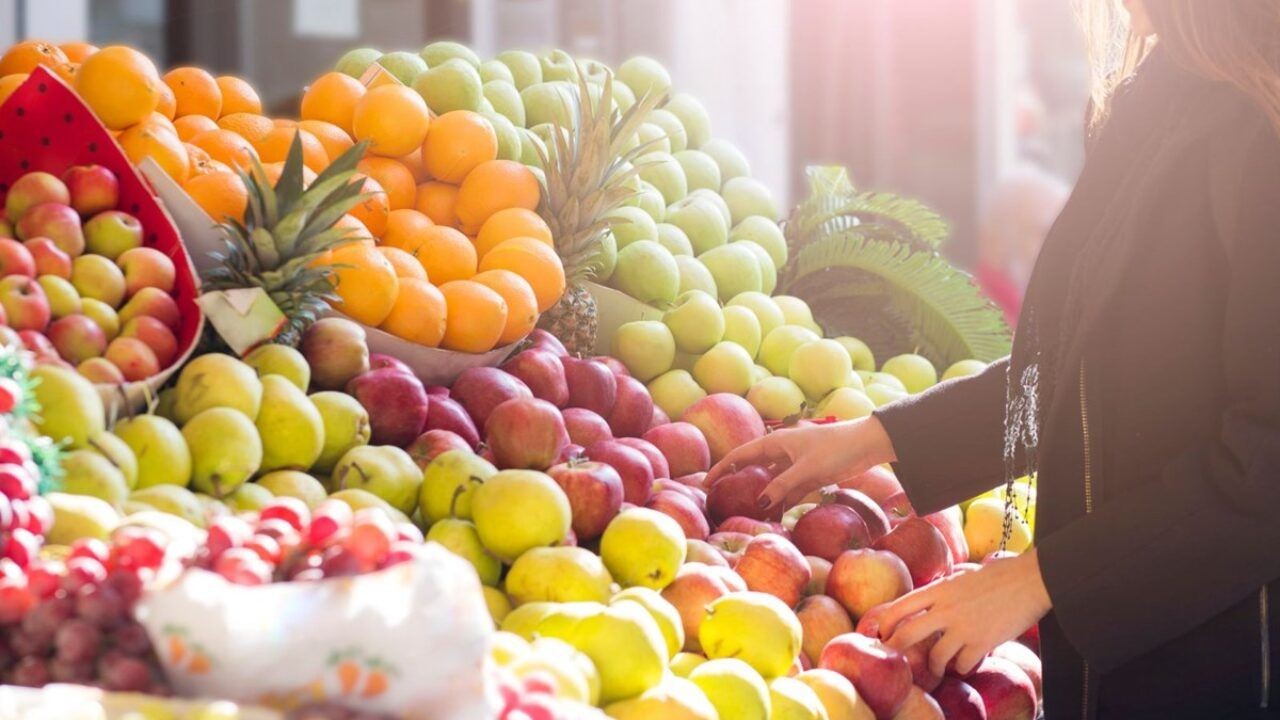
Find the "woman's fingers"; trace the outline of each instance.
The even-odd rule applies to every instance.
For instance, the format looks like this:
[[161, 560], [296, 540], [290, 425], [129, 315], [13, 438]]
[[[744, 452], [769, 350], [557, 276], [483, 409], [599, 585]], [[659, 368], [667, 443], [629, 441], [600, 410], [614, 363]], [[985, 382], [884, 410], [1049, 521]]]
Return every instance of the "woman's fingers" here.
[[938, 632], [947, 630], [945, 623], [936, 612], [923, 612], [917, 615], [901, 620], [896, 627], [891, 628], [882, 624], [880, 628], [880, 636], [888, 638], [886, 642], [895, 649], [903, 651], [923, 641]]
[[[947, 669], [953, 658], [963, 657], [966, 649], [963, 641], [956, 632], [945, 632], [930, 650], [928, 662], [931, 673], [939, 677], [945, 676]], [[963, 673], [957, 664], [957, 671]]]
[[985, 658], [987, 653], [980, 651], [971, 645], [967, 645], [964, 649], [956, 655], [955, 664], [955, 669], [958, 674], [962, 675], [966, 675], [973, 671]]
[[[897, 639], [898, 626], [912, 616], [927, 610], [933, 606], [934, 602], [933, 588], [927, 587], [910, 593], [891, 603], [888, 608], [880, 617], [880, 636]], [[899, 646], [905, 648], [927, 637], [927, 633]]]
[[754, 464], [763, 464], [772, 460], [779, 460], [785, 458], [786, 454], [777, 441], [776, 435], [768, 435], [737, 447], [720, 460], [710, 471], [705, 480], [706, 486], [709, 487], [721, 477], [743, 467]]
[[760, 495], [758, 502], [761, 507], [770, 511], [775, 510], [790, 497], [803, 494], [826, 484], [826, 480], [822, 477], [814, 474], [808, 463], [802, 461], [796, 463], [773, 479]]

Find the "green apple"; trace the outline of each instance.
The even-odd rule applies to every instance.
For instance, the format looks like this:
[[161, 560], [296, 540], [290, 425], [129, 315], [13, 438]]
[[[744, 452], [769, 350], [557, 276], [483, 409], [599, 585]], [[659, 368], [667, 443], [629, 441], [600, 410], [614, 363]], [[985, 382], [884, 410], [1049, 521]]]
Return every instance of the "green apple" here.
[[895, 376], [887, 373], [871, 371], [857, 371], [857, 374], [864, 383], [864, 388], [873, 385], [882, 385], [899, 391], [903, 393], [907, 392], [906, 386]]
[[253, 368], [230, 355], [212, 353], [196, 357], [183, 368], [177, 381], [174, 410], [180, 424], [184, 424], [198, 413], [211, 408], [224, 407], [239, 411], [251, 421], [257, 417], [261, 404], [263, 387], [261, 382]]
[[753, 368], [753, 386], [769, 378], [774, 377], [766, 367], [756, 364]]
[[[675, 115], [681, 122], [687, 133], [689, 147], [695, 149], [702, 148], [711, 138], [711, 122], [708, 112], [701, 102], [691, 94], [681, 92], [672, 96], [663, 109]], [[718, 184], [714, 189], [720, 189]]]
[[781, 720], [820, 720], [829, 717], [816, 692], [805, 683], [790, 677], [779, 677], [772, 680], [769, 684], [772, 717]]
[[[217, 497], [225, 497], [257, 472], [263, 459], [263, 447], [257, 429], [245, 414], [227, 407], [212, 407], [197, 414], [183, 425], [182, 432], [192, 456], [192, 488]], [[170, 487], [162, 485], [154, 487]]]
[[483, 585], [496, 586], [501, 578], [502, 563], [484, 548], [474, 524], [467, 520], [452, 518], [444, 518], [432, 524], [426, 535], [426, 540], [440, 543], [451, 552], [469, 562], [475, 569]]
[[626, 112], [636, 103], [636, 97], [630, 88], [624, 84], [615, 82], [612, 86], [612, 91], [615, 107], [621, 114]]
[[415, 79], [428, 69], [428, 65], [419, 55], [406, 51], [395, 51], [381, 55], [376, 62], [395, 77], [404, 85], [412, 85]]
[[60, 482], [60, 488], [63, 492], [100, 498], [117, 508], [121, 507], [129, 495], [130, 490], [124, 475], [108, 458], [103, 455], [88, 449], [78, 449], [67, 453], [62, 456], [60, 464], [63, 475]]
[[732, 297], [726, 305], [731, 306], [738, 306], [746, 308], [754, 313], [759, 323], [762, 338], [766, 337], [776, 328], [785, 324], [785, 319], [780, 309], [771, 297], [760, 292], [745, 292]]
[[578, 67], [575, 59], [566, 52], [559, 49], [554, 49], [540, 59], [544, 81], [569, 81], [576, 86], [578, 75]]
[[687, 370], [678, 369], [667, 372], [649, 382], [647, 386], [655, 404], [659, 407], [671, 418], [679, 418], [688, 407], [707, 395], [706, 391], [702, 389]]
[[786, 295], [774, 295], [773, 300], [780, 309], [787, 324], [809, 327], [814, 323], [811, 310], [805, 301], [797, 297]]
[[725, 328], [723, 336], [724, 341], [734, 343], [742, 347], [753, 360], [758, 356], [762, 342], [762, 331], [759, 315], [748, 306], [732, 304], [723, 308], [722, 313], [724, 318]]
[[670, 151], [675, 154], [688, 148], [688, 140], [686, 131], [678, 117], [664, 109], [659, 108], [651, 111], [648, 117], [647, 122], [658, 126], [669, 140]]
[[789, 376], [791, 357], [795, 350], [803, 344], [820, 339], [818, 335], [807, 328], [796, 325], [780, 325], [768, 333], [763, 339], [758, 356], [762, 363], [772, 374], [785, 377]]
[[714, 159], [705, 153], [695, 149], [686, 149], [674, 153], [674, 157], [681, 165], [685, 173], [689, 190], [704, 189], [718, 191], [721, 185], [720, 170]]
[[517, 128], [521, 138], [521, 155], [518, 161], [528, 166], [541, 169], [543, 161], [541, 155], [549, 155], [549, 151], [544, 140], [537, 134], [526, 128]]
[[147, 414], [126, 418], [116, 423], [114, 433], [132, 449], [137, 462], [137, 489], [163, 484], [186, 486], [191, 479], [191, 455], [181, 431], [170, 421], [160, 416]]
[[105, 430], [105, 409], [100, 395], [91, 383], [73, 370], [52, 365], [42, 364], [30, 370], [30, 378], [35, 381], [34, 396], [41, 410], [32, 418], [37, 431], [57, 443], [65, 442], [67, 447], [73, 449], [85, 447], [89, 438]]
[[728, 236], [728, 230], [722, 216], [713, 204], [701, 197], [687, 196], [668, 207], [666, 211], [666, 221], [680, 228], [686, 234], [692, 247], [693, 254], [699, 256], [726, 243]]
[[489, 551], [504, 561], [511, 562], [532, 548], [558, 545], [564, 541], [570, 530], [571, 512], [567, 496], [555, 481], [543, 473], [527, 470], [504, 470], [487, 479], [474, 492], [471, 505], [472, 515], [482, 542]]
[[665, 222], [657, 223], [657, 241], [666, 248], [675, 256], [685, 256], [692, 257], [694, 253], [692, 244], [687, 234], [678, 226]]
[[265, 474], [258, 478], [255, 483], [271, 492], [274, 497], [291, 497], [301, 500], [310, 508], [314, 508], [327, 498], [327, 493], [322, 483], [310, 474], [292, 470], [281, 470]]
[[623, 362], [632, 376], [643, 382], [647, 382], [670, 370], [674, 362], [677, 343], [670, 328], [662, 321], [632, 321], [619, 326], [615, 332], [611, 343], [612, 355]]
[[877, 408], [907, 397], [910, 395], [906, 392], [885, 384], [875, 383], [866, 386], [865, 393], [868, 398], [874, 403]]
[[776, 268], [782, 268], [786, 264], [788, 257], [788, 248], [785, 237], [777, 222], [767, 217], [757, 215], [753, 215], [741, 219], [738, 223], [734, 225], [729, 234], [729, 241], [748, 240], [754, 242], [768, 252]]
[[800, 622], [790, 608], [777, 598], [764, 592], [748, 591], [724, 595], [709, 604], [699, 631], [699, 640], [708, 659], [737, 658], [747, 663], [766, 679], [787, 675], [801, 649], [802, 632]]
[[726, 227], [732, 227], [731, 222], [731, 215], [728, 206], [718, 192], [708, 189], [694, 189], [688, 194], [713, 204], [721, 214], [724, 220]]
[[497, 469], [490, 463], [474, 453], [464, 450], [449, 450], [435, 457], [423, 472], [423, 479], [419, 500], [419, 512], [424, 520], [431, 523], [450, 517], [472, 519], [472, 500], [476, 489], [497, 473]]
[[746, 398], [761, 416], [767, 420], [782, 420], [803, 412], [806, 396], [795, 382], [785, 377], [769, 377], [755, 383], [747, 393]]
[[761, 291], [770, 296], [776, 287], [777, 281], [777, 269], [774, 265], [772, 258], [766, 250], [759, 245], [751, 241], [734, 241], [731, 245], [744, 247], [754, 255], [758, 263], [761, 277]]
[[483, 85], [482, 90], [483, 95], [493, 105], [494, 111], [505, 117], [516, 126], [524, 128], [526, 121], [525, 108], [519, 92], [511, 82], [503, 80], [490, 80]]
[[652, 184], [643, 180], [638, 180], [638, 189], [634, 197], [628, 202], [630, 206], [638, 207], [643, 210], [652, 218], [655, 223], [664, 222], [666, 218], [666, 202], [662, 193]]
[[714, 706], [698, 687], [686, 679], [673, 675], [668, 675], [656, 686], [635, 697], [608, 705], [605, 709], [607, 716], [616, 720], [648, 720], [659, 718], [666, 720], [717, 720], [726, 716], [720, 715]]
[[542, 82], [542, 66], [537, 57], [532, 53], [520, 50], [507, 50], [498, 54], [496, 59], [504, 64], [509, 70], [516, 87], [522, 90], [529, 86]]
[[665, 67], [655, 59], [643, 56], [635, 56], [623, 62], [617, 69], [617, 79], [628, 86], [639, 99], [648, 94], [659, 95], [669, 93], [671, 86], [671, 78]]
[[635, 164], [642, 179], [656, 187], [663, 196], [665, 205], [670, 205], [683, 198], [688, 194], [688, 185], [682, 166], [669, 152], [651, 151], [636, 159]]
[[703, 144], [699, 149], [711, 156], [719, 164], [723, 183], [736, 178], [750, 176], [751, 172], [749, 163], [745, 156], [736, 146], [724, 139], [714, 138]]
[[250, 482], [241, 485], [225, 499], [226, 504], [234, 513], [253, 512], [260, 511], [273, 500], [274, 496], [269, 490], [256, 483]]
[[568, 627], [562, 638], [591, 659], [600, 675], [600, 703], [608, 703], [637, 696], [662, 681], [668, 658], [660, 628], [644, 608], [635, 603], [619, 603], [581, 619]]
[[721, 193], [731, 211], [732, 221], [731, 225], [736, 226], [748, 217], [757, 215], [776, 220], [780, 213], [771, 193], [765, 185], [759, 181], [748, 177], [738, 177], [725, 181]]
[[338, 391], [322, 391], [308, 396], [319, 413], [323, 424], [323, 446], [312, 466], [313, 471], [329, 474], [338, 461], [349, 450], [358, 446], [367, 445], [371, 436], [371, 426], [368, 412], [354, 397]]
[[610, 606], [621, 602], [634, 602], [644, 608], [653, 618], [662, 632], [669, 657], [674, 658], [685, 644], [684, 626], [678, 610], [658, 592], [650, 588], [638, 586], [633, 586], [616, 593], [609, 601]]
[[921, 392], [936, 384], [938, 380], [936, 369], [930, 361], [918, 354], [904, 354], [888, 359], [881, 368], [881, 372], [893, 375], [900, 380], [908, 392], [913, 394]]
[[744, 661], [734, 658], [721, 658], [700, 663], [689, 675], [689, 679], [699, 687], [715, 707], [720, 717], [744, 720], [769, 720], [771, 707], [769, 689], [761, 675]]
[[[137, 490], [130, 494], [129, 501], [142, 503], [163, 513], [181, 518], [199, 528], [205, 527], [207, 514], [205, 505], [197, 495], [186, 488], [173, 485], [157, 485]], [[224, 509], [221, 514], [227, 514]]]
[[476, 67], [480, 67], [480, 60], [474, 51], [462, 44], [455, 41], [442, 40], [431, 43], [422, 48], [419, 54], [429, 67], [434, 67], [452, 59], [458, 59], [466, 62]]
[[403, 513], [410, 514], [417, 505], [423, 479], [423, 472], [408, 453], [400, 448], [392, 446], [357, 446], [345, 453], [334, 468], [330, 477], [330, 486], [333, 490], [360, 489], [373, 494]]
[[826, 397], [833, 389], [846, 387], [850, 383], [853, 373], [851, 360], [842, 346], [833, 340], [817, 339], [796, 347], [791, 355], [787, 375], [798, 384], [808, 398], [816, 400]]
[[610, 598], [612, 578], [599, 556], [586, 549], [577, 547], [535, 547], [521, 554], [514, 562], [505, 579], [505, 588], [515, 606], [530, 602], [562, 602], [587, 601], [604, 602]]
[[68, 280], [56, 275], [43, 275], [37, 278], [37, 282], [45, 293], [52, 317], [56, 319], [81, 313], [81, 299], [77, 290]]
[[834, 417], [839, 420], [852, 420], [868, 416], [873, 412], [876, 406], [866, 393], [850, 387], [841, 387], [833, 390], [819, 403], [815, 411], [816, 417]]
[[985, 370], [987, 365], [981, 361], [972, 359], [965, 359], [957, 362], [948, 367], [941, 378], [943, 381], [957, 378], [970, 376], [979, 374]]
[[665, 248], [652, 240], [639, 240], [619, 250], [617, 264], [611, 280], [615, 287], [641, 302], [662, 308], [674, 301], [679, 291], [680, 277], [679, 268], [673, 255]]
[[[638, 586], [660, 590], [672, 581], [686, 557], [687, 549], [683, 529], [674, 519], [655, 510], [636, 507], [621, 512], [609, 523], [600, 539], [600, 555], [613, 577], [625, 587]], [[529, 514], [523, 514], [526, 523]]]
[[763, 285], [763, 280], [759, 260], [751, 250], [741, 245], [722, 245], [699, 255], [698, 259], [706, 266], [716, 283], [719, 299], [725, 303], [745, 292], [761, 292]]
[[260, 377], [270, 374], [279, 375], [289, 380], [300, 390], [304, 392], [308, 389], [310, 382], [310, 366], [301, 352], [290, 346], [276, 343], [258, 346], [245, 357], [244, 362], [254, 369]]
[[380, 50], [369, 48], [358, 48], [349, 51], [339, 58], [334, 70], [358, 79], [367, 71], [368, 67], [378, 60], [383, 54]]
[[264, 472], [287, 469], [304, 471], [310, 469], [323, 450], [325, 431], [324, 421], [319, 411], [303, 391], [284, 375], [269, 374], [262, 377], [263, 397], [262, 407], [255, 421], [263, 445], [263, 457], [260, 470]]
[[703, 354], [696, 362], [693, 368], [693, 376], [700, 386], [710, 394], [721, 393], [729, 393], [741, 396], [746, 394], [752, 385], [754, 377], [754, 364], [753, 359], [742, 345], [729, 341], [722, 341]]
[[[521, 90], [521, 98], [524, 108], [527, 126], [531, 128], [544, 124], [558, 124], [562, 126], [570, 126], [572, 109], [576, 105], [577, 89], [572, 85], [562, 80], [552, 82], [543, 82], [528, 86]], [[554, 150], [548, 146], [549, 152]]]
[[605, 217], [616, 240], [618, 249], [622, 250], [636, 241], [645, 240], [657, 241], [658, 235], [656, 222], [642, 208], [631, 206], [623, 206], [606, 213]]
[[680, 273], [680, 294], [695, 290], [704, 292], [714, 297], [718, 296], [715, 281], [710, 272], [703, 264], [694, 257], [686, 255], [676, 255], [675, 259]]
[[682, 352], [694, 354], [704, 353], [723, 339], [725, 328], [724, 316], [720, 305], [712, 295], [700, 290], [691, 290], [678, 296], [671, 309], [664, 314], [663, 321], [673, 337], [675, 347]]
[[510, 84], [514, 87], [515, 79], [509, 67], [499, 60], [494, 59], [480, 63], [479, 70], [482, 79], [486, 84], [495, 81], [502, 81]]
[[635, 146], [644, 148], [644, 152], [654, 152], [671, 153], [671, 141], [662, 127], [654, 123], [644, 122], [637, 129], [635, 139]]
[[457, 110], [479, 111], [484, 98], [482, 81], [476, 67], [462, 60], [452, 59], [430, 68], [406, 83], [411, 85], [423, 98], [432, 112], [438, 115]]

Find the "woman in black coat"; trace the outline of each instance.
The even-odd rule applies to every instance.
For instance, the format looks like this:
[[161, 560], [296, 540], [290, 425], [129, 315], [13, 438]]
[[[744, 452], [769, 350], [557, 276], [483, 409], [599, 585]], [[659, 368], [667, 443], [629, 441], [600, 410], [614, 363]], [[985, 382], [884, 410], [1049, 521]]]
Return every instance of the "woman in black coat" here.
[[768, 460], [789, 466], [761, 496], [761, 506], [781, 503], [873, 465], [890, 461], [918, 514], [932, 513], [1032, 470], [1038, 474], [1037, 548], [946, 579], [896, 600], [881, 622], [888, 643], [904, 648], [940, 632], [929, 659], [935, 671], [972, 669], [990, 650], [1040, 622], [1047, 720], [1231, 719], [1277, 717], [1280, 635], [1280, 483], [1280, 0], [1145, 0], [1128, 0], [1134, 23], [1121, 81], [1094, 102], [1099, 111], [1085, 170], [1038, 259], [1012, 355], [975, 377], [947, 382], [859, 421], [783, 431], [738, 449], [713, 470], [711, 481], [732, 466]]

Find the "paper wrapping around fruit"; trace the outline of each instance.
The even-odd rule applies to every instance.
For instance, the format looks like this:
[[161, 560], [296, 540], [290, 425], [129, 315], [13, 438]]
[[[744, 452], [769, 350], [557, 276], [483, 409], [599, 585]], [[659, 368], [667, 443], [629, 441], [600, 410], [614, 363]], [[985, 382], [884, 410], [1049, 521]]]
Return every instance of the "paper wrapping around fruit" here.
[[432, 542], [423, 547], [419, 558], [368, 575], [310, 583], [282, 583], [252, 587], [231, 584], [216, 574], [197, 569], [188, 570], [172, 584], [148, 594], [139, 604], [137, 615], [149, 631], [174, 690], [184, 696], [224, 697], [285, 709], [316, 700], [332, 700], [374, 711], [396, 713], [409, 720], [488, 720], [493, 714], [484, 686], [484, 660], [492, 626], [475, 573], [467, 563]]

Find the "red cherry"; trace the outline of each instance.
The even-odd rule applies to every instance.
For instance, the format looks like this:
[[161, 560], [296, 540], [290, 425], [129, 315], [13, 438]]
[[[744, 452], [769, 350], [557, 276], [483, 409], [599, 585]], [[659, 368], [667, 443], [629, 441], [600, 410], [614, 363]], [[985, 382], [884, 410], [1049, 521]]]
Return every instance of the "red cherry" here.
[[344, 544], [367, 565], [378, 566], [385, 560], [392, 544], [397, 538], [395, 527], [384, 511], [374, 508], [365, 508], [355, 514], [351, 529], [351, 533]]
[[316, 508], [306, 534], [307, 540], [311, 545], [322, 546], [333, 540], [342, 531], [350, 526], [353, 516], [353, 512], [350, 506], [340, 500], [324, 500]]
[[228, 549], [235, 547], [241, 547], [253, 537], [253, 529], [245, 520], [237, 516], [227, 515], [215, 518], [209, 525], [206, 541], [206, 545], [212, 558], [216, 558]]
[[395, 524], [397, 535], [399, 540], [414, 542], [420, 544], [424, 542], [424, 536], [422, 531], [415, 525], [411, 523], [400, 522]]
[[0, 625], [10, 624], [19, 621], [31, 608], [35, 603], [35, 599], [25, 582], [7, 579], [0, 579]]
[[11, 464], [0, 464], [0, 494], [5, 495], [11, 499], [26, 500], [35, 494], [37, 489], [35, 480], [24, 465]]
[[37, 562], [28, 567], [27, 571], [28, 586], [32, 594], [41, 600], [47, 600], [55, 595], [59, 586], [60, 576], [54, 567], [47, 563]]
[[118, 529], [112, 536], [113, 550], [113, 562], [118, 566], [157, 569], [161, 564], [165, 556], [165, 539], [159, 532], [148, 528], [131, 526]]
[[270, 536], [260, 534], [254, 536], [251, 540], [246, 543], [244, 547], [254, 552], [266, 562], [274, 566], [280, 562], [282, 555], [280, 544]]
[[381, 566], [386, 567], [413, 560], [422, 544], [406, 540], [398, 540], [393, 542]]
[[310, 521], [310, 511], [307, 505], [298, 498], [284, 496], [275, 498], [263, 508], [259, 517], [264, 521], [275, 518], [288, 522], [295, 530], [300, 531], [304, 530]]
[[96, 560], [105, 566], [110, 560], [111, 548], [104, 541], [94, 538], [81, 538], [76, 540], [71, 544], [68, 559], [76, 557], [88, 557]]

